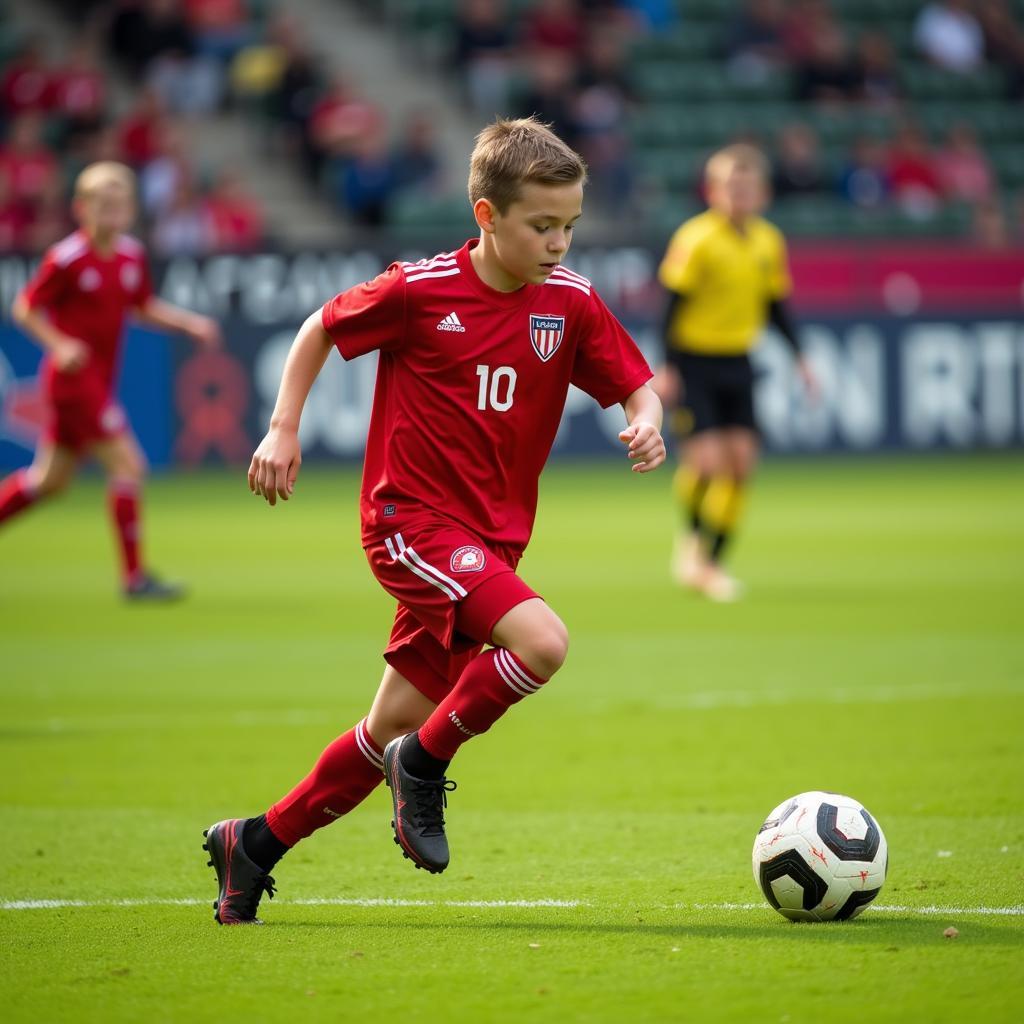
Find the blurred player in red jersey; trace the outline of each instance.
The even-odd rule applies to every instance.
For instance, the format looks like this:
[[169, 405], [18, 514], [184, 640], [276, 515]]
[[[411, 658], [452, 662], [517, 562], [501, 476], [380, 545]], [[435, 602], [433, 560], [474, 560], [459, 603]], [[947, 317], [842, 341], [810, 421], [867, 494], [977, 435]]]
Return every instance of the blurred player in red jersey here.
[[101, 463], [109, 479], [109, 506], [120, 548], [123, 594], [132, 600], [165, 600], [181, 596], [180, 588], [159, 581], [145, 569], [140, 552], [140, 487], [145, 468], [144, 457], [115, 395], [124, 318], [128, 312], [147, 325], [187, 334], [199, 344], [212, 347], [221, 343], [216, 322], [165, 303], [153, 294], [143, 246], [125, 233], [135, 218], [135, 178], [127, 166], [103, 161], [86, 167], [76, 181], [73, 211], [80, 228], [46, 252], [38, 270], [14, 303], [13, 318], [45, 351], [41, 374], [51, 419], [31, 466], [0, 481], [0, 525], [34, 504], [63, 490], [71, 481], [83, 457], [91, 456]]
[[579, 156], [537, 120], [499, 121], [482, 131], [472, 157], [468, 191], [481, 235], [458, 250], [414, 263], [395, 263], [375, 279], [338, 295], [306, 320], [291, 349], [269, 431], [252, 458], [248, 485], [271, 504], [291, 497], [301, 461], [297, 426], [311, 386], [335, 345], [346, 360], [376, 350], [380, 360], [361, 491], [362, 541], [372, 572], [398, 603], [383, 678], [367, 717], [328, 746], [307, 777], [259, 817], [219, 821], [204, 834], [219, 885], [215, 918], [222, 923], [252, 922], [263, 892], [273, 892], [269, 871], [289, 847], [358, 806], [384, 777], [392, 792], [395, 840], [416, 866], [440, 873], [450, 861], [442, 811], [454, 785], [444, 774], [461, 743], [487, 730], [510, 706], [541, 688], [566, 659], [568, 636], [562, 621], [515, 572], [533, 528], [539, 478], [557, 431], [570, 383], [589, 393], [603, 406], [622, 405], [627, 424], [619, 436], [637, 473], [650, 472], [665, 460], [661, 404], [650, 387], [651, 371], [636, 345], [583, 277], [562, 267], [581, 208], [586, 171]]

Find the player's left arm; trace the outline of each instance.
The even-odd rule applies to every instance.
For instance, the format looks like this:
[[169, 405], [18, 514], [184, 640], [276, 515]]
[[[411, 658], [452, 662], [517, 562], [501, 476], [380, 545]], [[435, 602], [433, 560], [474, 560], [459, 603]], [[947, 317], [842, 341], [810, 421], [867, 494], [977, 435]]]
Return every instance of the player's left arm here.
[[795, 357], [798, 371], [805, 388], [810, 396], [816, 398], [820, 392], [818, 381], [809, 360], [801, 349], [787, 301], [781, 298], [777, 298], [770, 301], [768, 308], [769, 320], [789, 345]]
[[222, 341], [220, 328], [216, 321], [211, 318], [177, 307], [160, 299], [154, 295], [149, 295], [136, 309], [136, 318], [144, 324], [172, 332], [184, 334], [204, 348], [213, 349], [220, 347]]
[[768, 305], [767, 310], [769, 320], [790, 347], [796, 360], [798, 371], [806, 391], [815, 400], [820, 392], [817, 378], [809, 361], [802, 351], [789, 307], [788, 298], [793, 286], [789, 273], [787, 247], [782, 233], [776, 233], [775, 251], [772, 271], [769, 283]]
[[631, 469], [635, 472], [645, 473], [654, 470], [664, 462], [666, 457], [666, 446], [661, 434], [663, 411], [661, 401], [649, 383], [645, 383], [629, 395], [622, 404], [628, 425], [618, 436], [620, 441], [628, 447], [628, 456], [633, 462]]

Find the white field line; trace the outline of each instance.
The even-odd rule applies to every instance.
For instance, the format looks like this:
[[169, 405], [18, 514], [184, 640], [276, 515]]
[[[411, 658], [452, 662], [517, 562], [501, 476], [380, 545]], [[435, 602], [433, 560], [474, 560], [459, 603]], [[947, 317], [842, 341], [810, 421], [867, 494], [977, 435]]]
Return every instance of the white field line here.
[[[553, 899], [521, 900], [426, 900], [391, 898], [363, 898], [319, 897], [275, 901], [277, 905], [315, 906], [425, 908], [430, 907], [484, 909], [538, 909], [542, 908], [569, 909], [596, 906], [585, 901]], [[10, 900], [0, 902], [0, 910], [13, 911], [73, 908], [106, 908], [162, 906], [201, 906], [211, 903], [211, 899], [181, 898], [177, 899], [114, 899], [93, 901], [62, 899]], [[976, 906], [972, 907], [943, 906], [871, 905], [870, 913], [893, 913], [935, 916], [1024, 916], [1024, 904], [1001, 907]], [[667, 909], [739, 912], [767, 910], [768, 903], [676, 903]]]
[[[908, 703], [942, 699], [1001, 696], [1012, 697], [1024, 694], [1024, 687], [1016, 683], [997, 685], [958, 683], [940, 685], [918, 684], [828, 688], [812, 692], [799, 689], [767, 687], [744, 690], [718, 690], [653, 694], [643, 700], [643, 707], [650, 710], [682, 711], [709, 711], [732, 708], [782, 707], [794, 704], [857, 705]], [[163, 713], [132, 713], [98, 717], [66, 718], [58, 717], [9, 723], [11, 728], [58, 734], [70, 732], [154, 729], [169, 730], [191, 729], [208, 718], [205, 714], [168, 715]], [[329, 711], [308, 709], [291, 709], [279, 711], [253, 709], [234, 712], [224, 720], [230, 727], [242, 728], [327, 726], [337, 723]], [[590, 702], [589, 712], [605, 713], [618, 707], [619, 697], [614, 696]]]
[[[527, 900], [425, 900], [390, 898], [323, 898], [300, 898], [288, 900], [275, 900], [275, 905], [286, 904], [306, 906], [385, 907], [436, 907], [493, 909], [516, 908], [532, 909], [537, 908], [574, 908], [584, 905], [581, 901], [549, 899]], [[116, 899], [92, 901], [61, 899], [14, 900], [0, 902], [0, 909], [9, 911], [74, 908], [133, 907], [160, 906], [199, 906], [213, 902], [210, 898], [182, 898], [178, 899]]]
[[[932, 905], [920, 907], [914, 907], [906, 905], [884, 905], [870, 904], [865, 913], [897, 913], [913, 915], [945, 916], [968, 915], [991, 916], [1024, 916], [1024, 904], [1000, 907], [977, 906], [973, 907], [941, 906]], [[768, 909], [768, 903], [700, 903], [688, 904], [680, 903], [673, 906], [677, 909], [714, 910], [725, 911], [758, 911]]]

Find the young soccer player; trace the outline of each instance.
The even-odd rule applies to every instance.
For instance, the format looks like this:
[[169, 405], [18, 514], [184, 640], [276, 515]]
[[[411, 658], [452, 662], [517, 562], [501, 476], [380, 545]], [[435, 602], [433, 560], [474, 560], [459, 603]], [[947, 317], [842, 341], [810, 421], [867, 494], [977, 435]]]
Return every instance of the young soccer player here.
[[756, 465], [759, 443], [753, 408], [753, 376], [749, 353], [769, 318], [793, 349], [805, 384], [813, 394], [816, 384], [808, 364], [802, 359], [786, 303], [791, 288], [783, 236], [777, 228], [759, 215], [767, 203], [768, 167], [760, 151], [749, 145], [732, 145], [713, 155], [707, 162], [705, 180], [709, 210], [685, 222], [672, 237], [658, 275], [670, 294], [664, 328], [665, 364], [658, 374], [657, 390], [667, 405], [676, 405], [672, 420], [681, 449], [673, 486], [683, 519], [671, 559], [675, 580], [718, 601], [736, 600], [742, 588], [721, 567], [721, 559], [740, 518], [746, 485]]
[[190, 335], [199, 345], [216, 346], [220, 340], [219, 328], [212, 320], [167, 304], [153, 295], [143, 245], [125, 233], [135, 217], [134, 176], [128, 167], [112, 161], [86, 166], [76, 181], [73, 211], [80, 228], [47, 251], [37, 272], [14, 302], [13, 320], [46, 350], [41, 373], [51, 419], [30, 467], [0, 480], [0, 524], [67, 487], [84, 457], [91, 456], [102, 464], [109, 480], [109, 507], [119, 546], [123, 594], [131, 600], [164, 600], [181, 596], [180, 588], [159, 581], [146, 568], [141, 555], [140, 490], [145, 460], [114, 394], [125, 313], [130, 311], [145, 324]]
[[562, 267], [581, 208], [586, 171], [580, 158], [542, 123], [531, 119], [497, 121], [480, 134], [470, 162], [469, 195], [481, 234], [457, 250], [414, 263], [394, 263], [377, 278], [337, 296], [305, 321], [291, 349], [268, 433], [254, 454], [249, 472], [250, 489], [271, 503], [291, 498], [301, 460], [297, 429], [307, 394], [333, 346], [348, 360], [373, 350], [381, 354], [361, 492], [362, 542], [373, 574], [398, 603], [382, 680], [367, 717], [326, 747], [308, 776], [259, 817], [219, 821], [203, 834], [220, 882], [215, 917], [222, 924], [253, 922], [262, 893], [273, 893], [270, 870], [287, 849], [361, 804], [384, 777], [392, 793], [394, 840], [417, 867], [440, 873], [450, 862], [442, 809], [455, 785], [444, 774], [462, 743], [486, 731], [515, 703], [541, 689], [566, 659], [567, 630], [553, 610], [515, 573], [533, 527], [539, 476], [556, 435], [569, 385], [575, 383], [606, 407], [621, 403], [628, 424], [619, 435], [636, 472], [647, 473], [665, 461], [660, 402], [648, 383], [652, 374], [636, 346], [584, 277]]

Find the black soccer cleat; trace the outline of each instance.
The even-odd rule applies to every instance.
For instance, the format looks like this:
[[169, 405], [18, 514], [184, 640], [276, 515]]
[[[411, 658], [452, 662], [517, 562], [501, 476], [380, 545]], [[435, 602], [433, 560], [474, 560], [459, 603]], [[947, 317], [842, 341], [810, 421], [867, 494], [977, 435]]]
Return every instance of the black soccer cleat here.
[[444, 829], [444, 809], [447, 804], [447, 793], [456, 789], [456, 782], [447, 779], [425, 780], [414, 777], [403, 768], [399, 755], [402, 742], [408, 737], [402, 736], [388, 743], [383, 753], [385, 781], [392, 793], [394, 817], [391, 823], [395, 833], [394, 842], [400, 846], [405, 857], [413, 861], [417, 868], [423, 868], [432, 873], [444, 872], [449, 863], [449, 848]]
[[140, 601], [160, 603], [180, 600], [186, 596], [186, 591], [184, 587], [178, 584], [164, 582], [148, 572], [144, 572], [135, 580], [123, 588], [123, 597], [129, 601]]
[[215, 867], [219, 888], [218, 898], [213, 904], [214, 918], [218, 923], [226, 925], [262, 923], [256, 916], [259, 903], [264, 892], [272, 899], [275, 891], [273, 878], [246, 855], [242, 840], [243, 829], [246, 819], [229, 819], [215, 824], [203, 832], [205, 839], [202, 847], [211, 854], [207, 865]]

